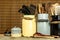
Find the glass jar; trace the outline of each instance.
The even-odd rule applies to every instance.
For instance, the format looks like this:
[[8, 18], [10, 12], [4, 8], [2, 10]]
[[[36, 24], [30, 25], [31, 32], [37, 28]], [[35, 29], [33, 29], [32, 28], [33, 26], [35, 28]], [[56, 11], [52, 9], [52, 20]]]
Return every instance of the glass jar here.
[[15, 26], [15, 28], [14, 26], [11, 30], [11, 36], [14, 37], [21, 37], [21, 28]]

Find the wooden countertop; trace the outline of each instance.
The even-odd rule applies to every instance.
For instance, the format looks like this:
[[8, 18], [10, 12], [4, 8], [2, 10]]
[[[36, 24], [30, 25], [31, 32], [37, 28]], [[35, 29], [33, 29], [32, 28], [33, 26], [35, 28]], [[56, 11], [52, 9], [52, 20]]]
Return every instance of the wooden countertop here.
[[9, 36], [5, 36], [2, 34], [0, 34], [0, 40], [60, 40], [60, 38], [29, 38], [25, 37], [13, 38]]

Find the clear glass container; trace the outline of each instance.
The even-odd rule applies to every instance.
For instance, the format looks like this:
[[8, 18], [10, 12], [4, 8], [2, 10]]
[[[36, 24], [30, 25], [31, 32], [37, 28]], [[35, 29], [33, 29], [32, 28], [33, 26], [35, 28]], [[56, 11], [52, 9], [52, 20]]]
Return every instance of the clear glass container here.
[[21, 28], [15, 26], [15, 28], [14, 26], [11, 30], [11, 37], [21, 37]]

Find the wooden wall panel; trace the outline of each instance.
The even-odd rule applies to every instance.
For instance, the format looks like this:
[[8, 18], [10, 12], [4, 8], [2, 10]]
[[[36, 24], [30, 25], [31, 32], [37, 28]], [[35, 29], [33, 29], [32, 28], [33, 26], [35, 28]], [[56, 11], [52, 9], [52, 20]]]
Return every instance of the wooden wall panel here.
[[11, 25], [10, 20], [11, 7], [10, 3], [12, 2], [10, 2], [1, 0], [0, 3], [0, 17], [1, 23], [0, 21], [1, 29], [0, 27], [1, 31], [0, 29], [1, 32], [0, 33], [4, 33], [7, 28], [10, 27], [10, 23]]
[[18, 13], [18, 10], [21, 8], [23, 4], [28, 5], [32, 4], [36, 5], [43, 2], [53, 2], [51, 1], [55, 2], [59, 2], [59, 0], [0, 0], [0, 33], [4, 33], [7, 28], [10, 29], [12, 29], [10, 28], [16, 26], [21, 27], [21, 22], [22, 24], [21, 20], [22, 22], [22, 14]]

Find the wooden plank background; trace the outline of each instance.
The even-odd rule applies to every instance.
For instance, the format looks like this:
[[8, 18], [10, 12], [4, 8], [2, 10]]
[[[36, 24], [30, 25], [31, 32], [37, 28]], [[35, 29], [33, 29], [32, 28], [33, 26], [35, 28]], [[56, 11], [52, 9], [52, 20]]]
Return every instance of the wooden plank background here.
[[18, 11], [22, 6], [23, 4], [28, 5], [32, 4], [36, 5], [40, 3], [47, 2], [60, 2], [59, 0], [0, 0], [0, 33], [4, 33], [6, 29], [10, 29], [9, 30], [13, 27], [16, 26], [21, 27], [21, 22], [22, 24], [21, 20], [22, 22], [22, 14], [18, 13]]

